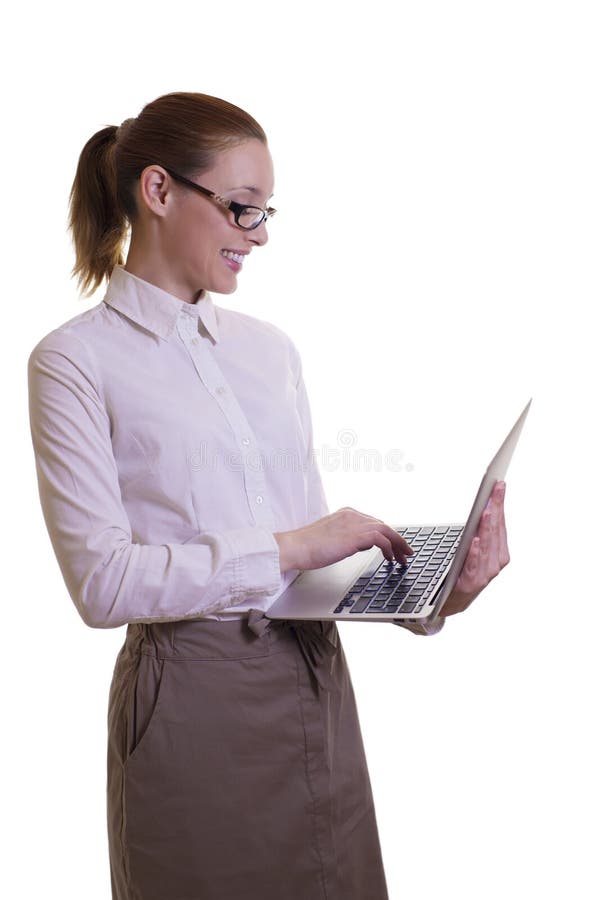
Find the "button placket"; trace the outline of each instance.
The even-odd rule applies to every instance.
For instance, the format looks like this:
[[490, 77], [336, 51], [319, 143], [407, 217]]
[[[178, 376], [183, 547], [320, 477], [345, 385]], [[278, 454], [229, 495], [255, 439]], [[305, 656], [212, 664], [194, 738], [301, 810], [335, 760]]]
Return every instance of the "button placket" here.
[[216, 401], [229, 424], [241, 452], [245, 488], [249, 507], [257, 524], [264, 525], [273, 531], [275, 524], [272, 509], [267, 500], [267, 488], [262, 465], [255, 465], [255, 455], [256, 441], [249, 423], [234, 394], [229, 387], [206, 341], [199, 337], [195, 321], [186, 316], [184, 321], [178, 320], [178, 331], [189, 352], [197, 372], [203, 384]]

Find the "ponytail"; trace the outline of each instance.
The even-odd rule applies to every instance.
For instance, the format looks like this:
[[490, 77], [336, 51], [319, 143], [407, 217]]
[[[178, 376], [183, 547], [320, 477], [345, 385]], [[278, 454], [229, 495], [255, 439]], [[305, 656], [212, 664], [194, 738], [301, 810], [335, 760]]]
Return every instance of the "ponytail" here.
[[115, 265], [123, 263], [123, 246], [127, 231], [127, 220], [117, 201], [116, 176], [114, 153], [118, 128], [114, 126], [107, 126], [93, 135], [82, 150], [70, 194], [69, 224], [74, 244], [76, 260], [71, 273], [77, 278], [80, 292], [86, 295], [92, 294], [111, 273]]

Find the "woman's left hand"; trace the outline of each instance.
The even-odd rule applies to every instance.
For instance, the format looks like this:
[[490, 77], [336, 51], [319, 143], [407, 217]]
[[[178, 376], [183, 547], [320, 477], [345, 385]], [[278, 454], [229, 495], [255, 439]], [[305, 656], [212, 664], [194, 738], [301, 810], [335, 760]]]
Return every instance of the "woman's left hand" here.
[[464, 611], [489, 582], [508, 564], [510, 558], [507, 543], [507, 537], [504, 514], [505, 481], [498, 481], [495, 486], [481, 517], [476, 535], [473, 539], [456, 585], [438, 615], [443, 617]]

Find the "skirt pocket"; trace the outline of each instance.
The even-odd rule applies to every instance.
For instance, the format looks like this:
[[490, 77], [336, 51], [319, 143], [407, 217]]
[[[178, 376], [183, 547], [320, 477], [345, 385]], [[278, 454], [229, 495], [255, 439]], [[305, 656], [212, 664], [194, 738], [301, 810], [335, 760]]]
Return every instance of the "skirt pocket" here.
[[127, 757], [124, 764], [127, 767], [149, 741], [156, 727], [163, 701], [167, 667], [165, 660], [142, 654], [131, 696], [128, 721]]

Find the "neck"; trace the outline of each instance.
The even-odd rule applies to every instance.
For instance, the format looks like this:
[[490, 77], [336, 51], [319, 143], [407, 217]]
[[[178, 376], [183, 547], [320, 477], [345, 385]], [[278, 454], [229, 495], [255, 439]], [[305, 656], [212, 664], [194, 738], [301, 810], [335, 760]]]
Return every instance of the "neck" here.
[[157, 246], [150, 250], [144, 242], [132, 234], [124, 269], [134, 275], [156, 286], [170, 294], [188, 303], [194, 304], [206, 296], [203, 289], [191, 291], [174, 272], [170, 270], [168, 262]]

